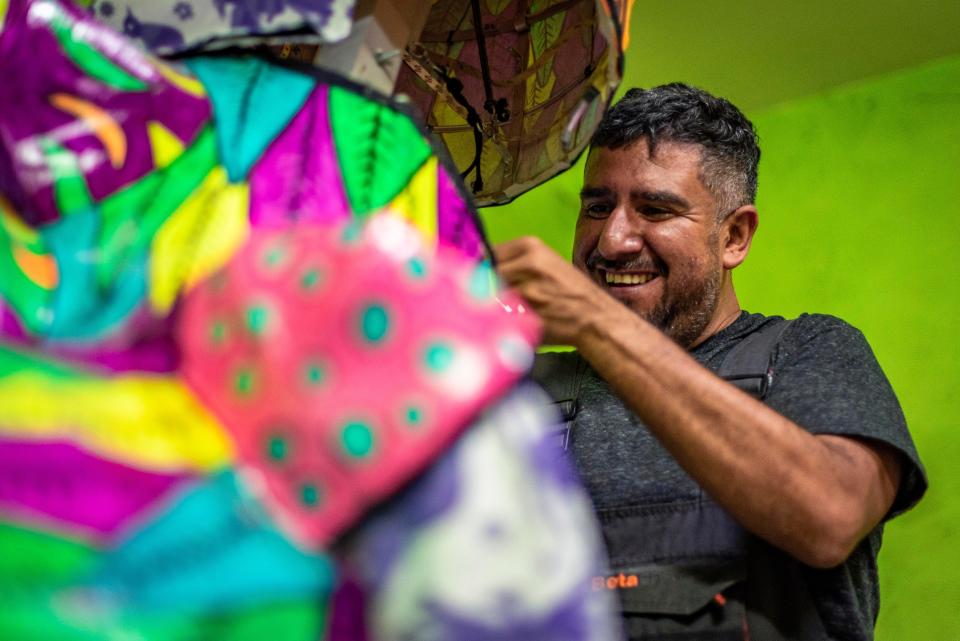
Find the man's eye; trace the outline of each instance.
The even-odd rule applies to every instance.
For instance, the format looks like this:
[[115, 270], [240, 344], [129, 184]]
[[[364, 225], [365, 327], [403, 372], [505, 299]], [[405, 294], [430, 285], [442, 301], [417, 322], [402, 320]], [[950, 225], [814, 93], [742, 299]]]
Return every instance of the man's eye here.
[[611, 208], [609, 205], [600, 203], [594, 203], [592, 204], [583, 205], [582, 210], [585, 216], [596, 218], [602, 218], [606, 217], [610, 214]]
[[642, 216], [650, 220], [665, 220], [675, 215], [673, 211], [656, 207], [645, 207], [640, 210]]

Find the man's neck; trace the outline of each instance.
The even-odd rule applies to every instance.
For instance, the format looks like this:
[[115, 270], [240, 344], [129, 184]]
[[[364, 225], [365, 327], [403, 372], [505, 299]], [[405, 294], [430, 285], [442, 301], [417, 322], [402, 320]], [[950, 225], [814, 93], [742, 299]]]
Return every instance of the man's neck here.
[[698, 338], [689, 345], [686, 349], [691, 350], [734, 322], [739, 316], [742, 310], [732, 284], [729, 272], [724, 277], [720, 299], [710, 321]]

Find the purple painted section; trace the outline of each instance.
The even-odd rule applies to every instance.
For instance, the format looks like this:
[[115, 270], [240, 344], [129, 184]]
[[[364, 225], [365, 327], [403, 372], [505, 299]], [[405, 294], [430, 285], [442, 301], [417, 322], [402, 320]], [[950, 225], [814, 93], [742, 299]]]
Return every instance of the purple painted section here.
[[479, 230], [470, 210], [470, 206], [461, 195], [444, 168], [440, 167], [438, 171], [438, 234], [440, 242], [457, 248], [469, 257], [479, 259], [484, 257], [484, 250]]
[[90, 366], [116, 373], [137, 371], [141, 372], [168, 373], [176, 371], [180, 361], [180, 354], [175, 340], [171, 333], [141, 336], [126, 346], [112, 348], [108, 346], [98, 345], [94, 348], [87, 350], [73, 346], [55, 346], [48, 343], [44, 345], [44, 352], [74, 363]]
[[41, 351], [47, 356], [57, 358], [69, 363], [112, 373], [135, 372], [169, 373], [176, 371], [180, 366], [181, 354], [173, 333], [176, 320], [175, 314], [158, 317], [143, 305], [138, 308], [123, 322], [123, 329], [110, 334], [108, 338], [100, 342], [85, 344], [81, 342], [54, 342], [41, 340], [28, 334], [14, 313], [0, 299], [0, 339], [16, 345]]
[[301, 110], [267, 150], [251, 173], [250, 221], [254, 227], [278, 227], [294, 221], [328, 224], [350, 218], [351, 211], [344, 191], [330, 126], [328, 104], [328, 86], [320, 85], [309, 97]]
[[[10, 156], [0, 161], [0, 187], [26, 222], [34, 225], [59, 219], [50, 184], [50, 172], [38, 142], [45, 137], [78, 154], [92, 197], [98, 201], [142, 177], [154, 169], [147, 129], [148, 121], [157, 121], [188, 145], [210, 118], [210, 106], [207, 100], [184, 92], [162, 77], [156, 68], [157, 62], [143, 53], [132, 43], [69, 4], [45, 4], [43, 12], [35, 9], [41, 3], [12, 0], [6, 28], [0, 41], [0, 75], [8, 87], [16, 87], [16, 100], [0, 102], [0, 134]], [[28, 20], [24, 14], [32, 9], [37, 16], [53, 10], [86, 29], [84, 39], [101, 52], [111, 50], [103, 57], [147, 85], [146, 90], [125, 92], [108, 86], [82, 70], [67, 55], [52, 32], [47, 19]], [[113, 166], [102, 143], [93, 132], [74, 116], [52, 106], [50, 97], [55, 94], [63, 94], [92, 104], [104, 111], [122, 129], [126, 147], [125, 157], [118, 167]]]
[[369, 637], [366, 630], [366, 595], [360, 585], [348, 576], [344, 576], [333, 595], [331, 609], [330, 618], [325, 637], [325, 641], [367, 641]]
[[19, 343], [25, 343], [28, 339], [27, 333], [20, 320], [2, 299], [0, 299], [0, 337]]
[[109, 536], [162, 497], [176, 485], [187, 480], [187, 476], [150, 473], [98, 458], [69, 443], [63, 442], [33, 442], [0, 440], [0, 514], [16, 514], [22, 518], [39, 515], [100, 534]]
[[279, 14], [292, 10], [303, 15], [304, 19], [320, 31], [330, 19], [332, 12], [332, 0], [212, 0], [220, 13], [221, 17], [225, 18], [227, 13], [226, 7], [232, 7], [230, 14], [230, 19], [232, 27], [241, 27], [243, 31], [255, 34], [261, 33], [265, 30], [263, 25], [269, 25]]

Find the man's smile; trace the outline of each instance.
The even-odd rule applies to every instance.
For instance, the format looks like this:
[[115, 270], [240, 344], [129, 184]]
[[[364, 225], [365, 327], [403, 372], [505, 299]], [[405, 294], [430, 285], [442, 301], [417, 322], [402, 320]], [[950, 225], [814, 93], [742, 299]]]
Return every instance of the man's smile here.
[[598, 270], [603, 283], [608, 286], [632, 286], [643, 285], [658, 277], [659, 274], [647, 272], [643, 272], [639, 273], [635, 272], [613, 272], [605, 270]]

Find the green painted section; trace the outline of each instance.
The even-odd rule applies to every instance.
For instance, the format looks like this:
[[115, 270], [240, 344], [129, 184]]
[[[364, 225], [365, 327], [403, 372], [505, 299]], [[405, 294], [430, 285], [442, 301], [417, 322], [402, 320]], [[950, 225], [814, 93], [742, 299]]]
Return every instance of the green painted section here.
[[409, 118], [387, 107], [347, 91], [332, 86], [329, 96], [331, 125], [340, 168], [350, 205], [356, 214], [363, 215], [385, 206], [397, 196], [431, 154], [430, 147]]
[[215, 639], [219, 641], [260, 641], [273, 638], [288, 641], [314, 641], [326, 623], [327, 613], [325, 603], [314, 601], [284, 603], [257, 608], [246, 608], [236, 612], [228, 611], [195, 616], [180, 612], [122, 612], [93, 614], [82, 603], [63, 605], [63, 594], [21, 590], [6, 599], [0, 613], [0, 638], [22, 641], [90, 641], [148, 639], [152, 641], [195, 641], [203, 639]]
[[79, 578], [92, 570], [97, 559], [97, 552], [85, 544], [35, 530], [22, 528], [14, 524], [0, 523], [0, 549], [17, 552], [0, 555], [0, 586], [7, 590], [43, 586], [65, 585]]
[[28, 370], [32, 370], [46, 377], [58, 379], [69, 379], [87, 377], [81, 370], [71, 368], [58, 361], [40, 357], [36, 351], [21, 351], [10, 345], [1, 345], [0, 350], [0, 377]]
[[86, 183], [84, 173], [80, 170], [78, 158], [74, 153], [51, 140], [42, 137], [40, 141], [40, 146], [46, 158], [46, 165], [50, 170], [53, 183], [52, 187], [57, 208], [63, 217], [79, 211], [86, 211], [94, 204]]
[[[888, 525], [881, 557], [882, 604], [877, 641], [957, 638], [960, 627], [960, 549], [952, 538], [960, 521], [960, 438], [955, 434], [960, 355], [953, 329], [960, 312], [960, 81], [960, 57], [955, 57], [750, 114], [759, 131], [763, 150], [758, 203], [761, 223], [749, 259], [734, 275], [743, 307], [753, 311], [794, 315], [804, 311], [826, 312], [845, 318], [865, 333], [899, 396], [931, 481], [930, 492], [918, 508]], [[506, 206], [481, 211], [493, 242], [535, 232], [569, 257], [582, 169], [575, 169]]]
[[128, 264], [143, 260], [157, 231], [193, 191], [198, 188], [217, 163], [216, 137], [212, 127], [206, 127], [198, 135], [192, 144], [167, 167], [149, 174], [127, 187], [104, 199], [100, 204], [102, 226], [99, 235], [99, 254], [96, 268], [100, 287], [107, 287]]
[[55, 14], [50, 22], [50, 30], [57, 39], [65, 54], [83, 71], [107, 86], [121, 91], [130, 92], [144, 91], [149, 87], [146, 83], [127, 72], [109, 59], [83, 38], [77, 37], [74, 33], [75, 20], [58, 7]]
[[327, 609], [324, 603], [318, 600], [297, 602], [241, 611], [231, 616], [221, 617], [211, 616], [198, 626], [193, 639], [216, 639], [220, 641], [262, 641], [266, 639], [281, 639], [285, 641], [315, 641], [320, 635], [326, 624]]

